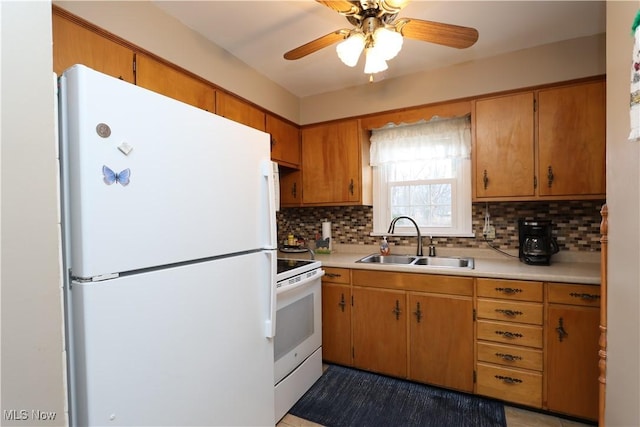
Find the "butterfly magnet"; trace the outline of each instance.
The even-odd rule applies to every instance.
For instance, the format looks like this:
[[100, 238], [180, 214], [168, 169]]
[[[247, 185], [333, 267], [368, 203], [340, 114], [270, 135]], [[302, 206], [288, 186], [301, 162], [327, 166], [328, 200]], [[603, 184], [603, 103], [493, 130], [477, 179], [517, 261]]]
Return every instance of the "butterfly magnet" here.
[[130, 182], [131, 172], [129, 168], [125, 169], [118, 173], [115, 172], [105, 165], [104, 164], [102, 168], [103, 176], [103, 180], [106, 185], [111, 185], [115, 183], [119, 183], [123, 186], [127, 186]]

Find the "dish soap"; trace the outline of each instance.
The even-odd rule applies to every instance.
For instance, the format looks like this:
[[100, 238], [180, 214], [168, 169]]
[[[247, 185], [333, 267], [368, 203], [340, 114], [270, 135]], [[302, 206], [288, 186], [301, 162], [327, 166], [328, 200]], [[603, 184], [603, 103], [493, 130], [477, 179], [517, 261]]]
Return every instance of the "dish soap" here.
[[390, 253], [390, 249], [386, 236], [385, 236], [381, 242], [380, 245], [380, 251], [381, 255], [389, 255]]

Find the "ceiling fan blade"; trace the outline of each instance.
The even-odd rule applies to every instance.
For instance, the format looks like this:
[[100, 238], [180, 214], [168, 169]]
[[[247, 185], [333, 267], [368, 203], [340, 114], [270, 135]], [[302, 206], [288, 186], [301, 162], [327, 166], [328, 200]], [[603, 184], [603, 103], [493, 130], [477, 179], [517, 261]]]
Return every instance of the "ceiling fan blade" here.
[[289, 51], [284, 54], [284, 58], [288, 60], [294, 60], [299, 59], [346, 38], [350, 31], [345, 29], [341, 29], [320, 37], [314, 40]]
[[348, 16], [356, 14], [360, 12], [359, 2], [353, 2], [346, 0], [316, 0], [316, 2], [320, 3], [329, 8], [343, 15]]
[[404, 18], [397, 21], [396, 26], [403, 36], [410, 38], [442, 45], [461, 49], [472, 46], [478, 40], [478, 31], [473, 28], [441, 23], [410, 18]]

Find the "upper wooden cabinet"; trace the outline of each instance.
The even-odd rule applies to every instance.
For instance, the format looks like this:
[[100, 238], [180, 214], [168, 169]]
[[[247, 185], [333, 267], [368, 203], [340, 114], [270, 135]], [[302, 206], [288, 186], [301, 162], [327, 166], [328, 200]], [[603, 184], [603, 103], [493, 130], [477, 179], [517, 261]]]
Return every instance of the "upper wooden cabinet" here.
[[300, 207], [302, 204], [302, 174], [300, 170], [290, 170], [284, 171], [280, 168], [279, 180], [280, 182], [280, 203], [281, 207]]
[[534, 197], [534, 96], [533, 92], [524, 93], [480, 100], [476, 101], [474, 119], [475, 141], [475, 194], [477, 198], [508, 197]]
[[215, 90], [209, 85], [204, 82], [150, 57], [142, 54], [136, 54], [136, 84], [140, 86], [210, 112], [214, 112], [215, 106]]
[[224, 92], [218, 91], [216, 94], [216, 114], [257, 129], [261, 131], [265, 131], [265, 113], [259, 109], [237, 97]]
[[473, 116], [474, 148], [474, 199], [479, 201], [486, 200], [536, 200], [604, 198], [606, 193], [605, 178], [605, 131], [606, 125], [604, 81], [590, 81], [477, 100]]
[[538, 91], [538, 143], [539, 163], [538, 167], [539, 185], [538, 192], [540, 196], [585, 196], [589, 195], [604, 196], [606, 191], [605, 182], [606, 99], [604, 81], [542, 90]]
[[272, 160], [277, 162], [281, 165], [298, 169], [300, 165], [300, 132], [298, 127], [283, 120], [271, 114], [266, 114], [266, 132], [271, 135], [271, 156]]
[[82, 64], [96, 70], [131, 83], [135, 83], [134, 74], [134, 52], [130, 49], [80, 25], [73, 21], [58, 9], [54, 7], [52, 19], [53, 43], [53, 60], [54, 72], [59, 75], [70, 66], [77, 64]]
[[370, 205], [372, 197], [371, 176], [371, 169], [369, 165], [369, 147], [368, 138], [364, 137], [358, 120], [349, 120], [340, 122], [307, 127], [302, 129], [302, 149], [303, 205]]

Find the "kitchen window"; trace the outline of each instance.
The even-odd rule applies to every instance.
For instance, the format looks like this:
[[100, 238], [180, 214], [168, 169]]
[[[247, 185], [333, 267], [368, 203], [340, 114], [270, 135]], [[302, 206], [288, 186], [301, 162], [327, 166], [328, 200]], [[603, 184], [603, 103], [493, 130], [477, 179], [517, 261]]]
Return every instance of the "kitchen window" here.
[[[471, 203], [471, 167], [470, 162], [471, 142], [469, 117], [452, 119], [435, 119], [410, 125], [390, 126], [373, 130], [371, 138], [371, 163], [374, 172], [373, 177], [374, 188], [373, 203], [374, 234], [385, 234], [392, 219], [402, 215], [410, 216], [416, 221], [423, 235], [446, 236], [472, 236]], [[415, 227], [409, 221], [398, 221], [394, 233], [415, 235]]]

